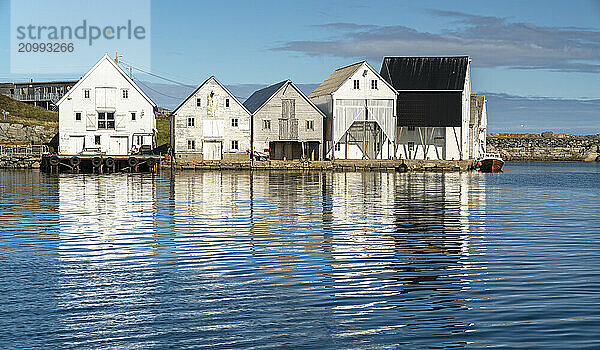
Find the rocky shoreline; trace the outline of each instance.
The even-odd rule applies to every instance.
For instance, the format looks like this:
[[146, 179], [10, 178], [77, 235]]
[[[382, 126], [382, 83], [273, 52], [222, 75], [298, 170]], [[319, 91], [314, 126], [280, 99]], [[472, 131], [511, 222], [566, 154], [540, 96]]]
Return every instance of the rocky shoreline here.
[[506, 133], [502, 134], [494, 133], [487, 135], [487, 144], [488, 152], [499, 153], [505, 161], [600, 161], [600, 134], [592, 135], [585, 135], [555, 134], [549, 131], [546, 131], [540, 134], [510, 134]]

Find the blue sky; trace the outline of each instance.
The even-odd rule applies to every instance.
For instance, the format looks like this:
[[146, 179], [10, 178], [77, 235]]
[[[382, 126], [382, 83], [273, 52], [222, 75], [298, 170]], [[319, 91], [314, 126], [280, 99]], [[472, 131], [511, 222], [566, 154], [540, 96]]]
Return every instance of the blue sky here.
[[[213, 74], [226, 84], [258, 84], [271, 83], [289, 78], [298, 83], [311, 84], [322, 82], [335, 68], [366, 59], [378, 70], [383, 55], [428, 55], [465, 54], [472, 57], [472, 91], [532, 97], [547, 97], [555, 99], [600, 99], [600, 0], [574, 1], [348, 1], [319, 1], [305, 0], [300, 2], [282, 1], [151, 1], [151, 67], [140, 67], [181, 82], [197, 85]], [[10, 30], [10, 1], [0, 0], [0, 40], [6, 44], [0, 46], [0, 80], [22, 79], [26, 76], [10, 74], [9, 48]], [[76, 78], [86, 72], [59, 75], [34, 75], [35, 79], [56, 78]], [[141, 74], [140, 79], [154, 80]], [[55, 11], [64, 11], [58, 5]]]

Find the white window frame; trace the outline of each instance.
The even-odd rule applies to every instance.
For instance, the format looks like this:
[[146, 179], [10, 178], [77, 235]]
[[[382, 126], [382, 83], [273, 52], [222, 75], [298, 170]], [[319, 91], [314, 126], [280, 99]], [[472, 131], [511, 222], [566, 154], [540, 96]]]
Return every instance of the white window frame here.
[[314, 120], [306, 120], [306, 130], [309, 130], [314, 131]]
[[101, 135], [94, 135], [94, 145], [98, 146], [101, 145]]
[[188, 139], [187, 142], [187, 149], [188, 151], [192, 150], [196, 150], [195, 140], [193, 139]]
[[187, 117], [187, 127], [195, 127], [195, 117]]
[[262, 129], [265, 130], [271, 130], [271, 120], [269, 119], [263, 119], [262, 122]]
[[130, 116], [132, 121], [136, 121], [137, 119], [137, 112], [135, 111], [130, 111]]
[[371, 89], [376, 90], [378, 90], [378, 80], [374, 79], [372, 80], [371, 81]]
[[124, 99], [128, 99], [129, 97], [129, 89], [122, 89], [122, 98]]
[[354, 79], [353, 82], [353, 89], [356, 90], [360, 90], [360, 80], [356, 79]]
[[231, 118], [231, 127], [236, 128], [240, 127], [239, 126], [239, 119], [237, 118]]
[[197, 97], [199, 98], [196, 98], [196, 107], [199, 108], [200, 108], [202, 104], [201, 102], [201, 98]]
[[[76, 111], [74, 112], [75, 116], [75, 121], [79, 122], [82, 121], [83, 112], [79, 111]], [[79, 114], [79, 119], [77, 119], [77, 115]]]
[[234, 151], [239, 151], [239, 141], [237, 140], [231, 140], [231, 150]]
[[83, 89], [84, 100], [85, 99], [90, 99], [91, 93], [90, 94], [91, 89]]
[[228, 108], [230, 107], [230, 100], [231, 99], [227, 98], [225, 100], [225, 107]]

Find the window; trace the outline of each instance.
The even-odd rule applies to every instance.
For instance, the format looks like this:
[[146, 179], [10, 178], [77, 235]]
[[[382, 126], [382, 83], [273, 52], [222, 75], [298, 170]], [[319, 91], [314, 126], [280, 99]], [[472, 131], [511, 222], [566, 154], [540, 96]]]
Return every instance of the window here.
[[187, 126], [190, 127], [194, 127], [195, 125], [195, 118], [193, 117], [188, 117]]
[[196, 101], [196, 105], [197, 107], [201, 107], [201, 98], [197, 98]]
[[99, 135], [95, 135], [95, 137], [94, 141], [95, 145], [100, 145], [101, 143], [101, 136]]
[[188, 150], [195, 150], [195, 140], [188, 140], [187, 142], [187, 146]]
[[101, 112], [103, 113], [98, 113], [98, 129], [115, 129], [115, 122], [114, 113], [107, 113]]
[[131, 120], [134, 121], [136, 120], [136, 112], [131, 112]]
[[272, 129], [271, 128], [271, 121], [269, 120], [263, 120], [263, 129], [268, 130]]
[[235, 151], [239, 150], [239, 141], [237, 140], [232, 140], [231, 143], [231, 149], [233, 150], [237, 150]]
[[412, 152], [414, 149], [415, 143], [413, 142], [408, 142], [408, 150]]
[[353, 81], [354, 85], [353, 88], [356, 89], [360, 89], [360, 87], [359, 80], [355, 80]]
[[408, 126], [407, 129], [409, 131], [415, 131], [415, 126]]
[[122, 92], [122, 97], [123, 99], [127, 99], [128, 97], [128, 89], [123, 89]]
[[336, 143], [335, 146], [335, 151], [340, 151], [341, 149], [341, 145], [340, 143]]
[[309, 130], [314, 130], [314, 120], [306, 120], [306, 129]]
[[371, 80], [371, 89], [378, 89], [378, 81], [376, 80]]
[[76, 112], [75, 115], [75, 120], [77, 121], [81, 121], [81, 112]]
[[225, 107], [228, 108], [230, 107], [230, 101], [227, 97], [227, 99], [225, 99]]
[[238, 127], [238, 118], [232, 118], [231, 121], [231, 126], [234, 127]]
[[84, 98], [90, 98], [90, 90], [88, 89], [84, 89]]

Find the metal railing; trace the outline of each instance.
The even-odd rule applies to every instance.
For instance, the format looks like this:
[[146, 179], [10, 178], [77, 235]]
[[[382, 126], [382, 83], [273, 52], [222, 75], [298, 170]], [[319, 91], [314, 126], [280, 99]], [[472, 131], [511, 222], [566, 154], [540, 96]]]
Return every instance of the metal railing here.
[[17, 157], [40, 157], [44, 154], [49, 153], [49, 147], [46, 145], [0, 145], [0, 156]]
[[16, 93], [9, 96], [20, 101], [50, 101], [54, 103], [58, 102], [65, 93], [59, 93], [39, 92], [33, 92], [35, 93], [24, 94]]

